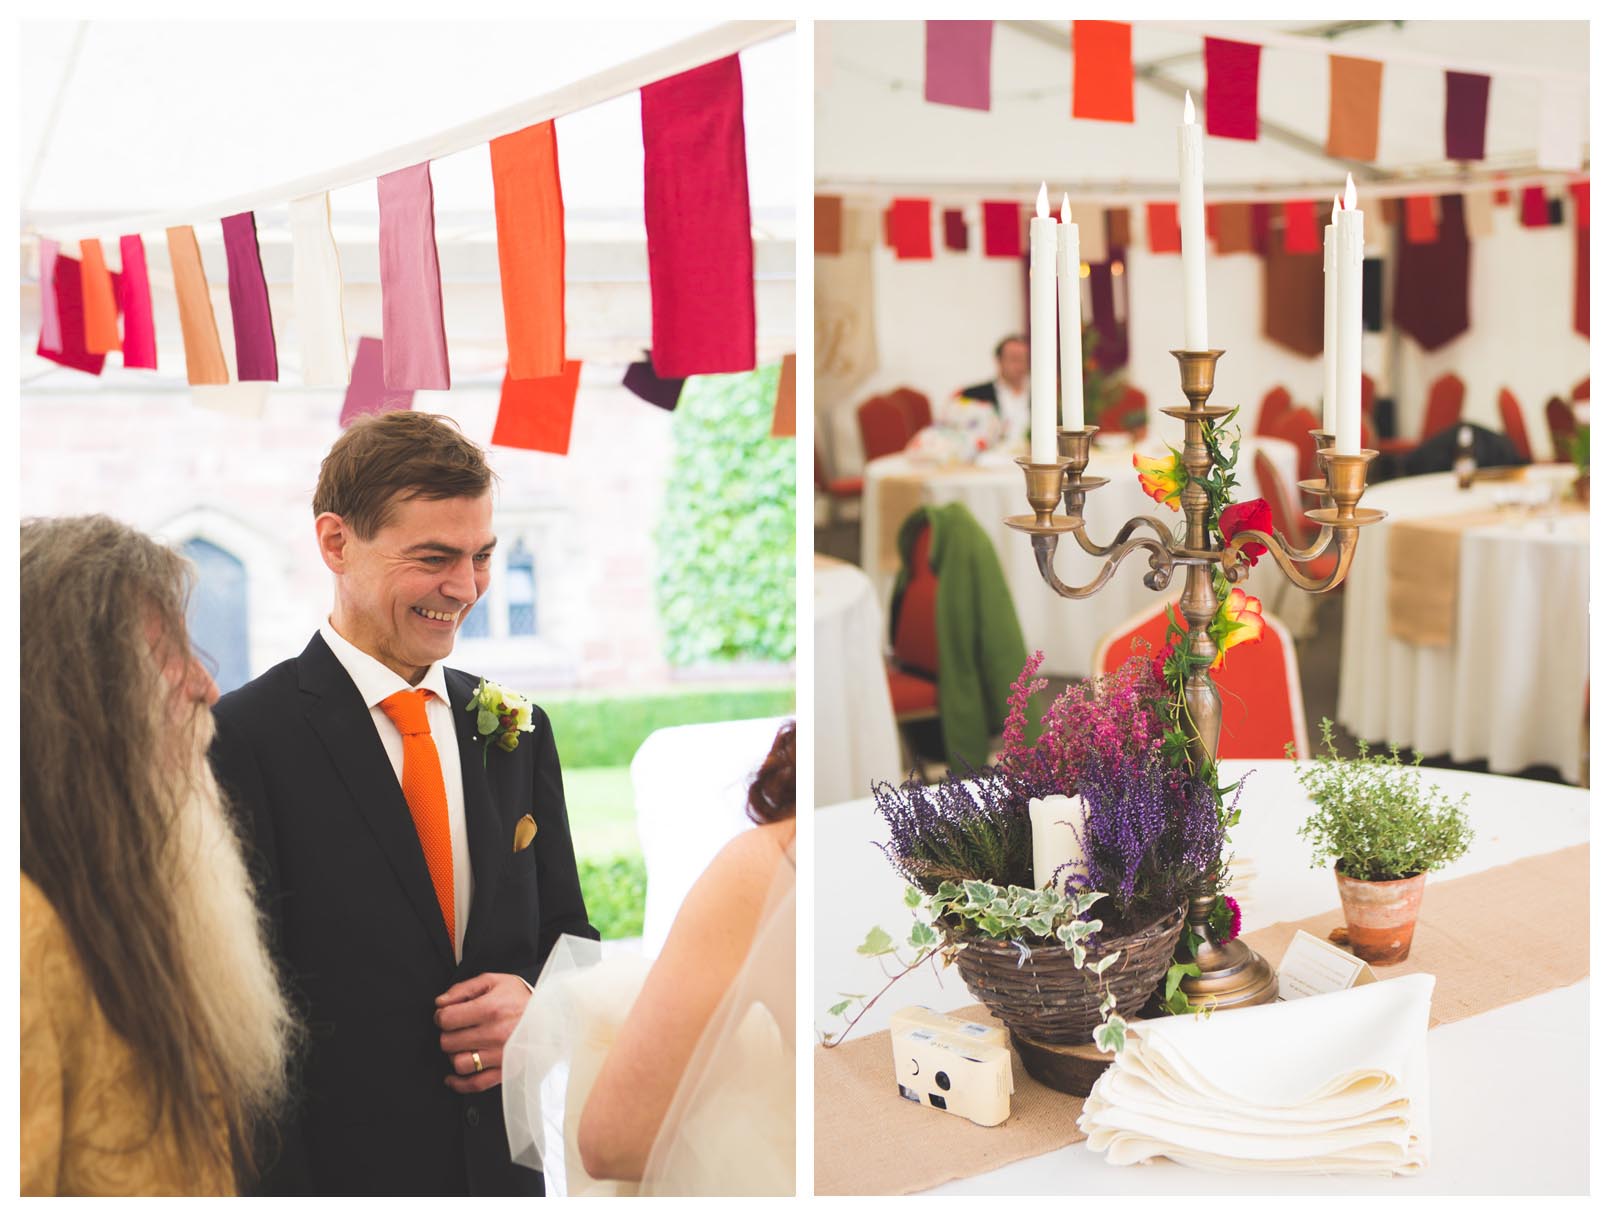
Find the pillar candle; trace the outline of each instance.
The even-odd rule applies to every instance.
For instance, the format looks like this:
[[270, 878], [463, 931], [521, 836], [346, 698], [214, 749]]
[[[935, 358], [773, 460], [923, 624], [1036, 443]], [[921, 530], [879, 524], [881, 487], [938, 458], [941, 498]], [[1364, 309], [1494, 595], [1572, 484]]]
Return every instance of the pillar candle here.
[[1084, 858], [1081, 850], [1079, 830], [1084, 828], [1085, 808], [1080, 798], [1066, 796], [1030, 799], [1029, 814], [1031, 824], [1034, 886], [1038, 888], [1046, 887], [1060, 868], [1072, 862], [1074, 872], [1084, 870]]
[[1179, 216], [1184, 283], [1185, 349], [1189, 351], [1208, 351], [1205, 240], [1205, 219], [1203, 193], [1203, 128], [1196, 121], [1190, 92], [1185, 98], [1183, 123], [1178, 132], [1179, 170]]
[[1044, 182], [1038, 195], [1036, 216], [1030, 221], [1030, 305], [1031, 321], [1030, 344], [1031, 366], [1030, 402], [1031, 410], [1031, 461], [1040, 464], [1051, 464], [1057, 460], [1056, 420], [1057, 416], [1056, 320], [1057, 316], [1057, 293], [1056, 272], [1057, 222], [1050, 216], [1046, 186]]
[[1336, 436], [1334, 427], [1337, 398], [1337, 383], [1336, 292], [1338, 281], [1336, 270], [1336, 236], [1341, 205], [1335, 196], [1331, 216], [1331, 222], [1324, 231], [1324, 323], [1323, 338], [1324, 366], [1322, 431]]
[[1057, 270], [1062, 402], [1062, 426], [1066, 429], [1084, 428], [1080, 234], [1078, 225], [1072, 223], [1070, 206], [1067, 194], [1063, 198], [1060, 223], [1057, 229]]
[[1340, 454], [1357, 455], [1360, 451], [1361, 417], [1361, 363], [1362, 359], [1364, 239], [1363, 212], [1356, 207], [1356, 193], [1351, 174], [1347, 179], [1336, 239], [1336, 256], [1338, 287], [1336, 302], [1337, 365], [1336, 374], [1338, 406], [1334, 414], [1335, 448]]

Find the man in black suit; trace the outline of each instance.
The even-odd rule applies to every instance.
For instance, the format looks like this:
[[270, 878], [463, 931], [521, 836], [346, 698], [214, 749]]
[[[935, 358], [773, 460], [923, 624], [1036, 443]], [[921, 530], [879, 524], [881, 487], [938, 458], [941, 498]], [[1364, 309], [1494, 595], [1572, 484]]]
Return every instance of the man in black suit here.
[[1011, 335], [1000, 341], [994, 350], [999, 372], [995, 380], [966, 388], [959, 392], [959, 397], [991, 405], [1002, 421], [1004, 439], [1012, 441], [1020, 440], [1028, 433], [1029, 423], [1028, 385], [1029, 363], [1029, 347], [1023, 336]]
[[487, 588], [493, 547], [491, 477], [483, 453], [441, 418], [407, 410], [361, 420], [339, 439], [323, 463], [313, 504], [319, 553], [335, 577], [334, 609], [304, 651], [219, 701], [213, 763], [255, 847], [257, 878], [281, 966], [307, 1026], [295, 1110], [263, 1151], [260, 1190], [270, 1194], [542, 1195], [542, 1176], [510, 1162], [500, 1086], [502, 1049], [555, 942], [564, 932], [592, 938], [577, 875], [553, 734], [544, 712], [533, 707], [528, 731], [489, 745], [476, 735], [475, 677], [443, 666], [460, 622]]

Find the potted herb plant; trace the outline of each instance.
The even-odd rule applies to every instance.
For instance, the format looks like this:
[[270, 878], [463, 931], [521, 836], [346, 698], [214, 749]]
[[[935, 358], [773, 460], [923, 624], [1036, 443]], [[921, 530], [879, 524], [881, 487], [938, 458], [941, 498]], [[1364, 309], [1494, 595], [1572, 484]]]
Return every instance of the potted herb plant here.
[[[1396, 746], [1374, 757], [1363, 739], [1358, 741], [1356, 757], [1341, 756], [1334, 739], [1332, 722], [1321, 720], [1323, 751], [1312, 763], [1297, 766], [1298, 778], [1315, 807], [1300, 830], [1312, 847], [1312, 865], [1333, 864], [1349, 938], [1355, 954], [1373, 965], [1401, 963], [1409, 954], [1427, 874], [1460, 858], [1470, 847], [1473, 835], [1465, 810], [1467, 794], [1454, 801], [1421, 780], [1421, 754], [1413, 754], [1407, 764]], [[1288, 743], [1288, 758], [1294, 759], [1294, 744]]]

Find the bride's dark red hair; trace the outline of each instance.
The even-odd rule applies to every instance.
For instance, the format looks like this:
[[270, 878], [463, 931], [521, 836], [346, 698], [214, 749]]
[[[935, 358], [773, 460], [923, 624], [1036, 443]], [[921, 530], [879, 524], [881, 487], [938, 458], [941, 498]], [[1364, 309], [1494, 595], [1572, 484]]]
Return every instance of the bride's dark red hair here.
[[795, 817], [795, 751], [796, 723], [792, 719], [781, 727], [767, 756], [749, 788], [748, 799], [751, 819], [758, 824], [768, 824]]

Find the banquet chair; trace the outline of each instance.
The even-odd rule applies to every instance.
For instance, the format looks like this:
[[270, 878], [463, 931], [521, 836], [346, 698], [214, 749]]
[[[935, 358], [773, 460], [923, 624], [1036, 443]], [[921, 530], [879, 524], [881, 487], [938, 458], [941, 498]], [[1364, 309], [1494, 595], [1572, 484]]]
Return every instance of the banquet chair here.
[[[1255, 457], [1255, 475], [1260, 494], [1271, 507], [1274, 530], [1292, 545], [1301, 549], [1312, 544], [1319, 530], [1301, 511], [1297, 490], [1284, 481], [1267, 455], [1256, 450]], [[1271, 610], [1290, 619], [1294, 637], [1307, 640], [1314, 632], [1315, 595], [1300, 590], [1284, 579], [1278, 585]], [[1311, 560], [1299, 563], [1297, 567], [1309, 578], [1319, 580], [1329, 578], [1336, 569], [1337, 557], [1329, 551]], [[1275, 563], [1265, 557], [1259, 557], [1265, 562]]]
[[1588, 401], [1590, 397], [1590, 379], [1587, 375], [1583, 380], [1576, 384], [1572, 390], [1571, 395], [1573, 402]]
[[[1259, 640], [1246, 642], [1228, 652], [1222, 669], [1213, 676], [1222, 699], [1222, 722], [1218, 753], [1221, 758], [1246, 759], [1284, 758], [1287, 744], [1292, 741], [1298, 759], [1310, 759], [1307, 725], [1294, 643], [1286, 627], [1271, 613], [1263, 614], [1267, 629]], [[1095, 674], [1113, 673], [1132, 655], [1135, 639], [1144, 640], [1155, 656], [1165, 645], [1168, 602], [1136, 615], [1098, 642], [1092, 669]]]
[[1380, 437], [1376, 448], [1385, 455], [1401, 456], [1460, 422], [1465, 390], [1463, 381], [1455, 373], [1447, 373], [1434, 381], [1429, 391], [1427, 408], [1420, 437]]
[[1572, 443], [1577, 431], [1577, 421], [1572, 409], [1560, 396], [1553, 396], [1548, 400], [1546, 408], [1546, 419], [1553, 446], [1554, 462], [1565, 463], [1572, 461]]
[[1279, 421], [1292, 407], [1291, 393], [1284, 387], [1278, 386], [1271, 389], [1262, 400], [1256, 423], [1255, 434], [1262, 436], [1276, 436], [1275, 427]]
[[836, 523], [838, 507], [848, 503], [859, 505], [863, 491], [863, 479], [859, 476], [834, 477], [827, 474], [820, 449], [814, 446], [814, 480], [817, 493], [828, 500], [830, 525]]
[[912, 434], [908, 427], [906, 414], [899, 402], [888, 396], [877, 396], [866, 401], [857, 408], [858, 426], [862, 442], [865, 462], [903, 451]]
[[1298, 473], [1301, 480], [1319, 477], [1320, 469], [1314, 438], [1310, 436], [1311, 431], [1320, 428], [1320, 422], [1312, 411], [1303, 407], [1293, 407], [1277, 421], [1273, 435], [1290, 443], [1295, 447]]
[[1375, 420], [1376, 394], [1374, 379], [1368, 374], [1363, 372], [1361, 376], [1361, 440], [1362, 448], [1379, 449]]
[[910, 436], [933, 423], [933, 415], [929, 399], [919, 391], [908, 387], [899, 387], [887, 396], [897, 401], [901, 406], [907, 421]]
[[1505, 432], [1516, 448], [1523, 463], [1530, 464], [1534, 461], [1526, 427], [1520, 404], [1515, 396], [1508, 388], [1502, 387], [1499, 393], [1499, 409]]
[[[936, 625], [936, 602], [940, 583], [929, 562], [931, 528], [926, 525], [919, 530], [913, 542], [909, 567], [911, 574], [902, 597], [892, 636], [892, 655], [886, 664], [886, 677], [901, 740], [904, 764], [908, 769], [923, 752], [914, 749], [910, 740], [920, 723], [933, 722], [937, 732], [939, 723], [938, 691], [939, 647]], [[924, 734], [926, 746], [934, 734]]]

